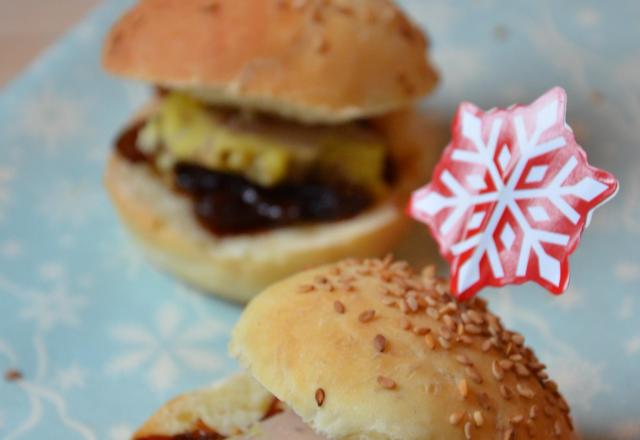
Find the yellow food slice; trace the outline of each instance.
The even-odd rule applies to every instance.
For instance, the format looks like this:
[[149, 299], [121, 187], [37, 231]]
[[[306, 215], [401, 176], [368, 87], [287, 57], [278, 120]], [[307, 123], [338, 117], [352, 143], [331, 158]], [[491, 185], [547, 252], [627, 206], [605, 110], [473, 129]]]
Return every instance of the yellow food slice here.
[[373, 136], [364, 136], [352, 127], [290, 127], [283, 123], [243, 123], [229, 124], [222, 113], [209, 108], [197, 100], [183, 93], [171, 92], [165, 96], [156, 113], [147, 121], [138, 138], [139, 148], [148, 153], [157, 152], [157, 165], [163, 171], [169, 172], [174, 162], [187, 161], [215, 170], [241, 175], [258, 184], [267, 187], [291, 180], [312, 168], [329, 177], [341, 176], [343, 180], [366, 187], [376, 192], [384, 187], [385, 146], [383, 141]]

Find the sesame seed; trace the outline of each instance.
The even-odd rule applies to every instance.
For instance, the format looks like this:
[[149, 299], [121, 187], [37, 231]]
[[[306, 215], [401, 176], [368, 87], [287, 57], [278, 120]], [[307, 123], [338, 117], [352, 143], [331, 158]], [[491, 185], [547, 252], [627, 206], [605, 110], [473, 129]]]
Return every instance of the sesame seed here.
[[421, 336], [425, 335], [431, 331], [432, 330], [428, 327], [417, 327], [413, 329], [413, 332], [417, 335]]
[[439, 315], [437, 310], [436, 309], [432, 307], [428, 307], [426, 310], [427, 315], [432, 318], [434, 319], [438, 319]]
[[558, 388], [557, 384], [552, 380], [548, 380], [550, 381], [545, 382], [545, 387], [553, 392], [557, 392]]
[[510, 419], [510, 423], [514, 424], [518, 424], [522, 422], [524, 419], [525, 418], [521, 415], [518, 415], [514, 416]]
[[556, 420], [554, 424], [554, 432], [556, 436], [560, 436], [562, 433], [562, 428], [560, 423], [559, 420]]
[[511, 338], [513, 342], [517, 345], [522, 346], [524, 343], [524, 337], [521, 335], [517, 333], [514, 333]]
[[506, 400], [510, 400], [511, 396], [512, 398], [513, 393], [510, 388], [503, 384], [501, 384], [499, 388], [500, 393], [502, 397]]
[[536, 418], [538, 413], [538, 409], [536, 405], [535, 404], [531, 406], [529, 412], [529, 417], [530, 419], [534, 419]]
[[465, 344], [469, 345], [472, 344], [473, 340], [469, 336], [465, 335], [460, 335], [459, 338], [459, 340]]
[[383, 297], [382, 302], [384, 305], [389, 307], [393, 307], [397, 306], [397, 301], [393, 298], [384, 298]]
[[332, 292], [335, 290], [335, 286], [332, 283], [328, 282], [326, 283], [320, 284], [319, 289], [325, 291]]
[[436, 269], [435, 265], [427, 265], [422, 269], [421, 273], [421, 277], [425, 279], [431, 280], [434, 278], [436, 273]]
[[331, 44], [324, 38], [322, 38], [317, 44], [316, 49], [319, 53], [323, 54], [329, 52], [329, 49], [331, 49]]
[[483, 426], [484, 420], [481, 411], [477, 410], [473, 412], [473, 417], [475, 424], [478, 428]]
[[492, 409], [489, 396], [486, 392], [481, 392], [477, 397], [479, 405], [480, 403], [481, 408], [485, 410], [486, 411], [491, 411]]
[[464, 433], [465, 437], [467, 440], [471, 440], [472, 436], [471, 430], [472, 428], [471, 422], [466, 422], [464, 426]]
[[405, 261], [395, 261], [397, 262], [390, 264], [392, 265], [388, 267], [395, 272], [399, 272], [402, 273], [406, 275], [413, 275], [413, 269], [412, 269], [410, 264]]
[[391, 272], [387, 270], [382, 270], [379, 275], [382, 280], [382, 281], [387, 282], [387, 283], [391, 281], [392, 277], [392, 273]]
[[345, 313], [346, 309], [343, 303], [337, 300], [336, 300], [333, 305], [334, 305], [334, 309], [337, 313], [341, 314]]
[[508, 428], [504, 433], [503, 440], [513, 440], [514, 430], [513, 428]]
[[482, 333], [482, 329], [478, 326], [474, 324], [466, 324], [465, 326], [465, 330], [467, 333], [477, 335]]
[[383, 376], [378, 376], [377, 381], [379, 385], [386, 389], [392, 389], [396, 388], [396, 383], [393, 379]]
[[488, 352], [490, 349], [492, 345], [492, 343], [491, 339], [487, 339], [482, 343], [481, 348], [481, 350], [484, 352]]
[[440, 315], [444, 315], [456, 311], [458, 307], [456, 303], [450, 302], [444, 306], [439, 309], [438, 311]]
[[411, 311], [416, 312], [419, 308], [419, 306], [417, 300], [415, 296], [407, 296], [407, 298], [405, 300], [407, 304], [407, 305]]
[[507, 356], [510, 355], [511, 352], [513, 348], [513, 344], [511, 343], [509, 343], [506, 348], [505, 351], [505, 353]]
[[545, 394], [544, 396], [549, 405], [554, 406], [558, 403], [557, 402], [555, 398], [550, 394]]
[[560, 397], [558, 400], [558, 405], [563, 412], [569, 412], [569, 407], [566, 401], [563, 397]]
[[526, 398], [530, 399], [534, 397], [535, 393], [530, 389], [523, 385], [519, 383], [517, 384], [516, 385], [516, 389], [519, 395]]
[[425, 335], [424, 339], [427, 346], [432, 350], [434, 350], [436, 347], [436, 343], [433, 337], [433, 336], [429, 333]]
[[516, 363], [515, 366], [515, 370], [518, 376], [527, 377], [531, 374], [529, 370], [524, 365], [520, 363]]
[[329, 274], [333, 276], [338, 276], [341, 274], [341, 270], [340, 269], [338, 266], [333, 266], [335, 267], [331, 267], [328, 271]]
[[479, 297], [474, 297], [472, 300], [472, 304], [473, 304], [478, 308], [484, 310], [486, 310], [487, 306], [487, 301]]
[[509, 357], [510, 360], [516, 362], [521, 362], [523, 360], [523, 356], [519, 354], [514, 354]]
[[456, 324], [450, 315], [444, 315], [443, 318], [444, 325], [448, 327], [449, 329], [453, 331], [457, 328]]
[[307, 293], [312, 291], [316, 288], [314, 286], [309, 284], [305, 284], [298, 287], [298, 292], [301, 293]]
[[318, 406], [319, 407], [321, 407], [323, 404], [325, 400], [325, 392], [322, 388], [318, 388], [315, 393], [315, 399]]
[[457, 387], [460, 394], [463, 398], [463, 399], [467, 397], [468, 393], [468, 385], [467, 381], [464, 378], [457, 382]]
[[346, 268], [347, 267], [353, 266], [357, 264], [357, 260], [354, 258], [348, 258], [338, 263], [342, 266]]
[[343, 283], [351, 283], [357, 280], [352, 276], [350, 275], [343, 275], [340, 277], [340, 281]]
[[209, 11], [216, 12], [220, 9], [220, 5], [217, 0], [205, 0], [202, 4], [202, 8]]
[[355, 292], [356, 288], [357, 287], [352, 284], [346, 284], [342, 283], [337, 286], [337, 287], [347, 292]]
[[473, 365], [473, 364], [469, 358], [465, 355], [463, 354], [459, 354], [455, 356], [456, 361], [461, 364], [466, 366], [470, 366]]
[[439, 344], [445, 349], [447, 350], [451, 348], [451, 345], [449, 341], [442, 337], [439, 337], [438, 340]]
[[440, 326], [439, 331], [440, 336], [448, 341], [450, 341], [452, 337], [452, 335], [450, 331], [445, 327], [441, 327]]
[[377, 334], [374, 339], [373, 341], [374, 347], [377, 351], [381, 353], [385, 351], [387, 347], [387, 341], [385, 337], [381, 334]]
[[538, 372], [545, 369], [545, 365], [537, 361], [533, 361], [528, 363], [528, 368], [532, 371], [537, 373]]
[[451, 413], [449, 416], [449, 423], [452, 425], [457, 425], [462, 419], [464, 414], [461, 412], [454, 412], [456, 413]]
[[374, 319], [375, 315], [375, 310], [371, 309], [369, 309], [364, 311], [358, 316], [359, 321], [363, 323], [367, 323]]
[[425, 392], [429, 394], [433, 394], [438, 388], [439, 390], [439, 386], [433, 383], [429, 383], [428, 385], [425, 385]]
[[500, 360], [499, 362], [499, 366], [504, 370], [510, 370], [513, 366], [513, 362], [512, 362], [508, 360]]
[[472, 367], [467, 366], [466, 368], [465, 366], [465, 374], [473, 381], [478, 384], [480, 384], [483, 382], [482, 378], [478, 372]]
[[492, 363], [492, 373], [495, 379], [499, 381], [501, 381], [504, 377], [504, 373], [503, 371], [496, 360], [495, 359]]
[[573, 422], [571, 418], [568, 414], [565, 414], [565, 420], [568, 426], [570, 431], [573, 431], [574, 429]]
[[471, 310], [467, 311], [469, 319], [475, 324], [480, 325], [484, 323], [484, 319], [481, 313], [480, 313], [475, 310]]
[[389, 294], [398, 298], [400, 298], [404, 297], [404, 293], [403, 289], [399, 286], [395, 285], [390, 285], [389, 288]]

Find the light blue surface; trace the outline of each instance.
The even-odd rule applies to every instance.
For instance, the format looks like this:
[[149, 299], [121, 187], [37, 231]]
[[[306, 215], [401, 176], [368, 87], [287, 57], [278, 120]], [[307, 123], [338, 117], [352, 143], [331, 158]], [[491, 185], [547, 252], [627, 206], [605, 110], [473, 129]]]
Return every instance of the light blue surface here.
[[[237, 367], [225, 354], [229, 331], [240, 310], [233, 305], [195, 294], [148, 266], [127, 241], [101, 186], [101, 175], [112, 137], [147, 96], [146, 87], [107, 77], [99, 68], [100, 43], [107, 28], [130, 1], [111, 1], [98, 9], [36, 62], [0, 95], [0, 373], [15, 367], [25, 375], [19, 383], [0, 380], [0, 438], [123, 439], [169, 396], [223, 377]], [[568, 89], [568, 119], [594, 165], [616, 173], [623, 187], [616, 199], [599, 211], [572, 260], [571, 291], [556, 299], [534, 285], [484, 293], [509, 324], [523, 331], [572, 403], [578, 426], [587, 438], [640, 439], [640, 295], [640, 145], [640, 53], [637, 20], [640, 15], [640, 3], [634, 1], [508, 2], [481, 0], [466, 2], [410, 0], [405, 3], [431, 34], [434, 61], [440, 68], [444, 83], [425, 105], [433, 118], [447, 124], [459, 100], [469, 100], [485, 108], [520, 101], [528, 102], [556, 84]]]

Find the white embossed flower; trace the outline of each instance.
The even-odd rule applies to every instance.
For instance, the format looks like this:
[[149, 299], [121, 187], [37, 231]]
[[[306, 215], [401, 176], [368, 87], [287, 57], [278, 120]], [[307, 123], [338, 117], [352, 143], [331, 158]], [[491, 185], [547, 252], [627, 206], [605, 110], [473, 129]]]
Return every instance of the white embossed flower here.
[[152, 389], [160, 391], [171, 387], [178, 379], [184, 366], [194, 371], [211, 372], [215, 371], [221, 366], [221, 360], [215, 352], [207, 348], [204, 343], [210, 344], [215, 338], [225, 334], [225, 329], [218, 323], [208, 320], [186, 325], [182, 311], [168, 303], [158, 308], [153, 317], [153, 323], [151, 327], [138, 324], [123, 324], [114, 326], [110, 330], [112, 337], [126, 347], [124, 353], [115, 357], [107, 364], [106, 371], [110, 374], [132, 374], [144, 367], [146, 380]]

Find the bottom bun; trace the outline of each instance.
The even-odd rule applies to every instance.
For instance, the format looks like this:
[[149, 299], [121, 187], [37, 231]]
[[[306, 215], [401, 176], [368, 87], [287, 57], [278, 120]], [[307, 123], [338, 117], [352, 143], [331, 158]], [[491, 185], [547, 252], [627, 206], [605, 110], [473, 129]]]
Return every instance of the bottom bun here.
[[168, 402], [146, 421], [133, 437], [134, 440], [142, 440], [151, 438], [168, 437], [204, 431], [208, 433], [212, 431], [223, 437], [227, 437], [239, 434], [268, 415], [276, 402], [275, 398], [250, 376], [246, 374], [238, 374], [210, 387], [197, 390], [180, 396]]
[[392, 250], [404, 235], [411, 223], [404, 213], [407, 193], [423, 180], [426, 147], [420, 142], [424, 135], [418, 113], [409, 111], [388, 117], [380, 122], [389, 136], [401, 170], [400, 179], [393, 194], [386, 200], [353, 218], [347, 220], [278, 228], [259, 233], [225, 237], [216, 237], [200, 226], [194, 216], [190, 200], [175, 193], [144, 165], [133, 165], [115, 154], [111, 158], [106, 171], [105, 182], [118, 213], [151, 260], [155, 264], [200, 289], [239, 302], [246, 302], [270, 284], [296, 272], [322, 264], [350, 257], [367, 257], [380, 256]]
[[218, 238], [201, 227], [193, 215], [190, 200], [173, 192], [145, 166], [132, 165], [114, 154], [107, 168], [106, 184], [121, 217], [152, 262], [200, 289], [237, 301], [246, 302], [266, 286], [295, 272], [328, 262], [348, 257], [377, 256], [389, 251], [403, 235], [408, 223], [401, 208], [390, 201], [379, 205], [351, 219], [342, 221], [280, 228], [258, 233]]

